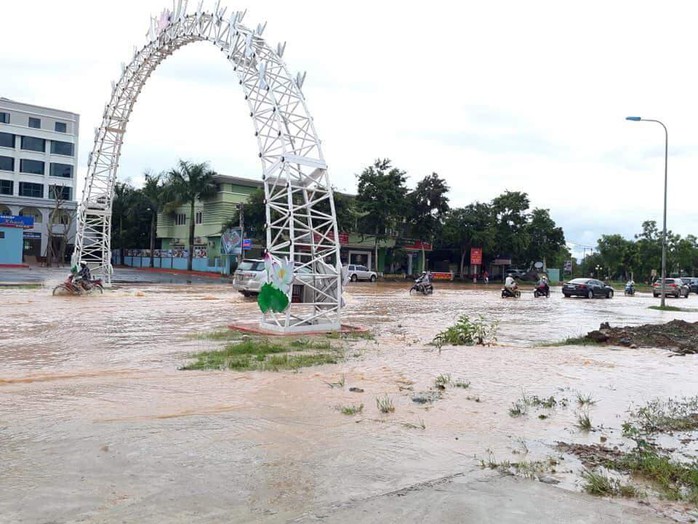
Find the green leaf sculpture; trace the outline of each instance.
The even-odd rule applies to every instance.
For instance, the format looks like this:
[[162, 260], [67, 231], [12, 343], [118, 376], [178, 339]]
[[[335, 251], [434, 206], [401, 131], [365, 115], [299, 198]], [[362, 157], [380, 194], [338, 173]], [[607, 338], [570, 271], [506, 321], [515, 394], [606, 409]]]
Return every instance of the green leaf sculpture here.
[[258, 297], [258, 304], [262, 312], [265, 313], [270, 310], [274, 312], [283, 312], [288, 307], [289, 303], [287, 295], [270, 283], [265, 283], [261, 288]]

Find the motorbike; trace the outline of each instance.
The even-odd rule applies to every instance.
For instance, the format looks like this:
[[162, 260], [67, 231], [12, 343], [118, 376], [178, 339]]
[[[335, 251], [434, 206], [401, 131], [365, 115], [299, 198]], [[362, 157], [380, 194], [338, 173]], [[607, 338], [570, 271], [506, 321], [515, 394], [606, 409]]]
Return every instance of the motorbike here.
[[550, 296], [550, 290], [549, 285], [545, 284], [540, 284], [542, 285], [537, 285], [534, 289], [533, 293], [536, 298], [543, 296], [549, 298]]
[[433, 286], [430, 281], [425, 282], [417, 279], [410, 289], [409, 291], [410, 295], [414, 291], [418, 293], [422, 293], [424, 295], [429, 295], [433, 293]]
[[73, 295], [96, 294], [103, 294], [103, 283], [101, 279], [94, 279], [87, 281], [75, 280], [73, 275], [69, 275], [65, 281], [54, 288], [52, 294], [55, 295], [64, 295], [68, 294]]
[[520, 291], [516, 288], [515, 288], [513, 292], [509, 290], [506, 288], [502, 288], [502, 292], [501, 294], [502, 298], [519, 298], [521, 295]]
[[635, 289], [633, 285], [626, 285], [625, 288], [624, 294], [629, 296], [633, 296], [635, 293]]

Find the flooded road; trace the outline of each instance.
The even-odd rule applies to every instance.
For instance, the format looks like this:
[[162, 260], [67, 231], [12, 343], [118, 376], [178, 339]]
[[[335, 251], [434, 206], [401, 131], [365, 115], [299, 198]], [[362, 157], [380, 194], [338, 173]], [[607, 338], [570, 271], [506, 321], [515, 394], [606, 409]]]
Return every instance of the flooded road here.
[[[568, 517], [576, 512], [647, 523], [662, 515], [631, 502], [607, 502], [576, 493], [580, 466], [570, 457], [556, 476], [563, 490], [531, 481], [519, 498], [478, 492], [508, 480], [480, 467], [480, 460], [503, 460], [524, 454], [531, 461], [557, 455], [555, 441], [594, 443], [602, 436], [624, 444], [618, 433], [627, 408], [648, 400], [698, 394], [698, 359], [668, 357], [667, 350], [541, 346], [598, 328], [601, 321], [620, 326], [663, 322], [676, 318], [698, 321], [698, 312], [667, 313], [646, 309], [659, 301], [643, 294], [606, 300], [563, 299], [558, 287], [549, 300], [525, 291], [520, 300], [499, 298], [499, 287], [438, 286], [433, 297], [408, 296], [408, 284], [350, 284], [343, 323], [369, 328], [375, 338], [343, 341], [345, 362], [288, 372], [179, 371], [192, 353], [222, 347], [223, 343], [194, 337], [239, 322], [255, 322], [260, 316], [255, 302], [220, 284], [122, 284], [98, 297], [51, 297], [49, 283], [41, 289], [0, 288], [4, 317], [0, 332], [0, 513], [7, 522], [204, 522], [362, 521], [362, 511], [374, 511], [397, 523], [401, 511], [438, 504], [436, 483], [455, 478], [471, 491], [472, 504], [482, 504], [498, 522], [521, 522], [521, 508], [543, 511], [530, 501], [555, 499]], [[444, 347], [441, 352], [429, 344], [435, 334], [453, 324], [459, 314], [499, 321], [497, 347]], [[569, 400], [568, 405], [513, 418], [507, 411], [523, 394]], [[411, 400], [416, 393], [432, 390], [439, 374], [470, 383], [469, 388], [446, 388], [440, 400], [420, 405]], [[577, 392], [598, 400], [589, 410], [595, 431], [581, 433], [575, 426]], [[395, 405], [395, 413], [381, 414], [375, 399], [387, 395]], [[362, 404], [363, 412], [353, 417], [341, 414], [337, 407]], [[698, 309], [698, 296], [668, 303]], [[344, 376], [345, 387], [328, 387]], [[508, 486], [508, 494], [525, 488]]]

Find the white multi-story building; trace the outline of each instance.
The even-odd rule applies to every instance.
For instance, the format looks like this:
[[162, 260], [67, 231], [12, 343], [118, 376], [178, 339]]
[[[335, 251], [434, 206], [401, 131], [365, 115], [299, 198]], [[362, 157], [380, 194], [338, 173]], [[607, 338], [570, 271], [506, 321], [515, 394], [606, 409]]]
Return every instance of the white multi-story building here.
[[[77, 161], [79, 128], [79, 114], [17, 102], [0, 97], [0, 215], [34, 216], [34, 227], [24, 231], [24, 256], [29, 260], [37, 260], [46, 255], [49, 235], [58, 244], [66, 233], [69, 244], [73, 243], [75, 226]], [[60, 211], [52, 213], [57, 205], [59, 201]], [[53, 253], [59, 252], [57, 245]], [[73, 251], [69, 246], [67, 253]]]

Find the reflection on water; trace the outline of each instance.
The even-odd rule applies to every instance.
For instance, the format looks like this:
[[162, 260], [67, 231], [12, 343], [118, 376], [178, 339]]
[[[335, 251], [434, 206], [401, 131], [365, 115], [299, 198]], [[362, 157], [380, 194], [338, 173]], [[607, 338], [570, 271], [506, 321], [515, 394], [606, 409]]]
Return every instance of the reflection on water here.
[[[695, 322], [696, 313], [666, 313], [646, 309], [657, 301], [642, 295], [605, 300], [563, 299], [558, 288], [548, 300], [525, 292], [520, 300], [500, 298], [497, 286], [475, 290], [440, 284], [433, 296], [410, 296], [406, 284], [350, 284], [344, 322], [371, 328], [376, 338], [348, 343], [346, 363], [286, 373], [182, 372], [177, 370], [192, 352], [218, 347], [223, 343], [194, 338], [190, 335], [220, 329], [232, 322], [254, 322], [260, 317], [256, 304], [222, 285], [125, 285], [96, 297], [52, 297], [49, 290], [0, 290], [5, 320], [0, 326], [0, 451], [6, 464], [0, 478], [0, 512], [11, 520], [78, 520], [90, 515], [107, 520], [137, 520], [197, 511], [212, 518], [223, 508], [241, 520], [276, 519], [453, 474], [481, 475], [478, 458], [487, 458], [488, 450], [503, 461], [525, 441], [529, 460], [549, 456], [555, 441], [593, 443], [602, 435], [615, 439], [627, 407], [656, 397], [698, 394], [696, 358], [668, 359], [666, 351], [573, 347], [544, 347], [539, 344], [582, 334], [607, 321], [614, 325], [631, 325], [681, 318]], [[440, 353], [428, 344], [436, 333], [453, 323], [459, 313], [500, 321], [498, 347], [445, 347]], [[508, 407], [524, 394], [569, 399], [569, 405], [512, 419]], [[446, 374], [471, 383], [469, 388], [448, 387], [440, 400], [425, 405], [412, 402], [413, 393], [433, 389], [435, 377]], [[596, 432], [582, 433], [575, 428], [577, 391], [599, 400], [590, 413]], [[376, 409], [376, 397], [389, 395], [396, 412], [385, 416]], [[363, 413], [352, 417], [340, 414], [337, 407], [364, 404]], [[561, 477], [564, 486], [577, 490], [573, 476]], [[327, 387], [344, 375], [344, 388]], [[692, 307], [695, 295], [679, 304]], [[349, 392], [351, 386], [363, 388], [363, 393]]]

